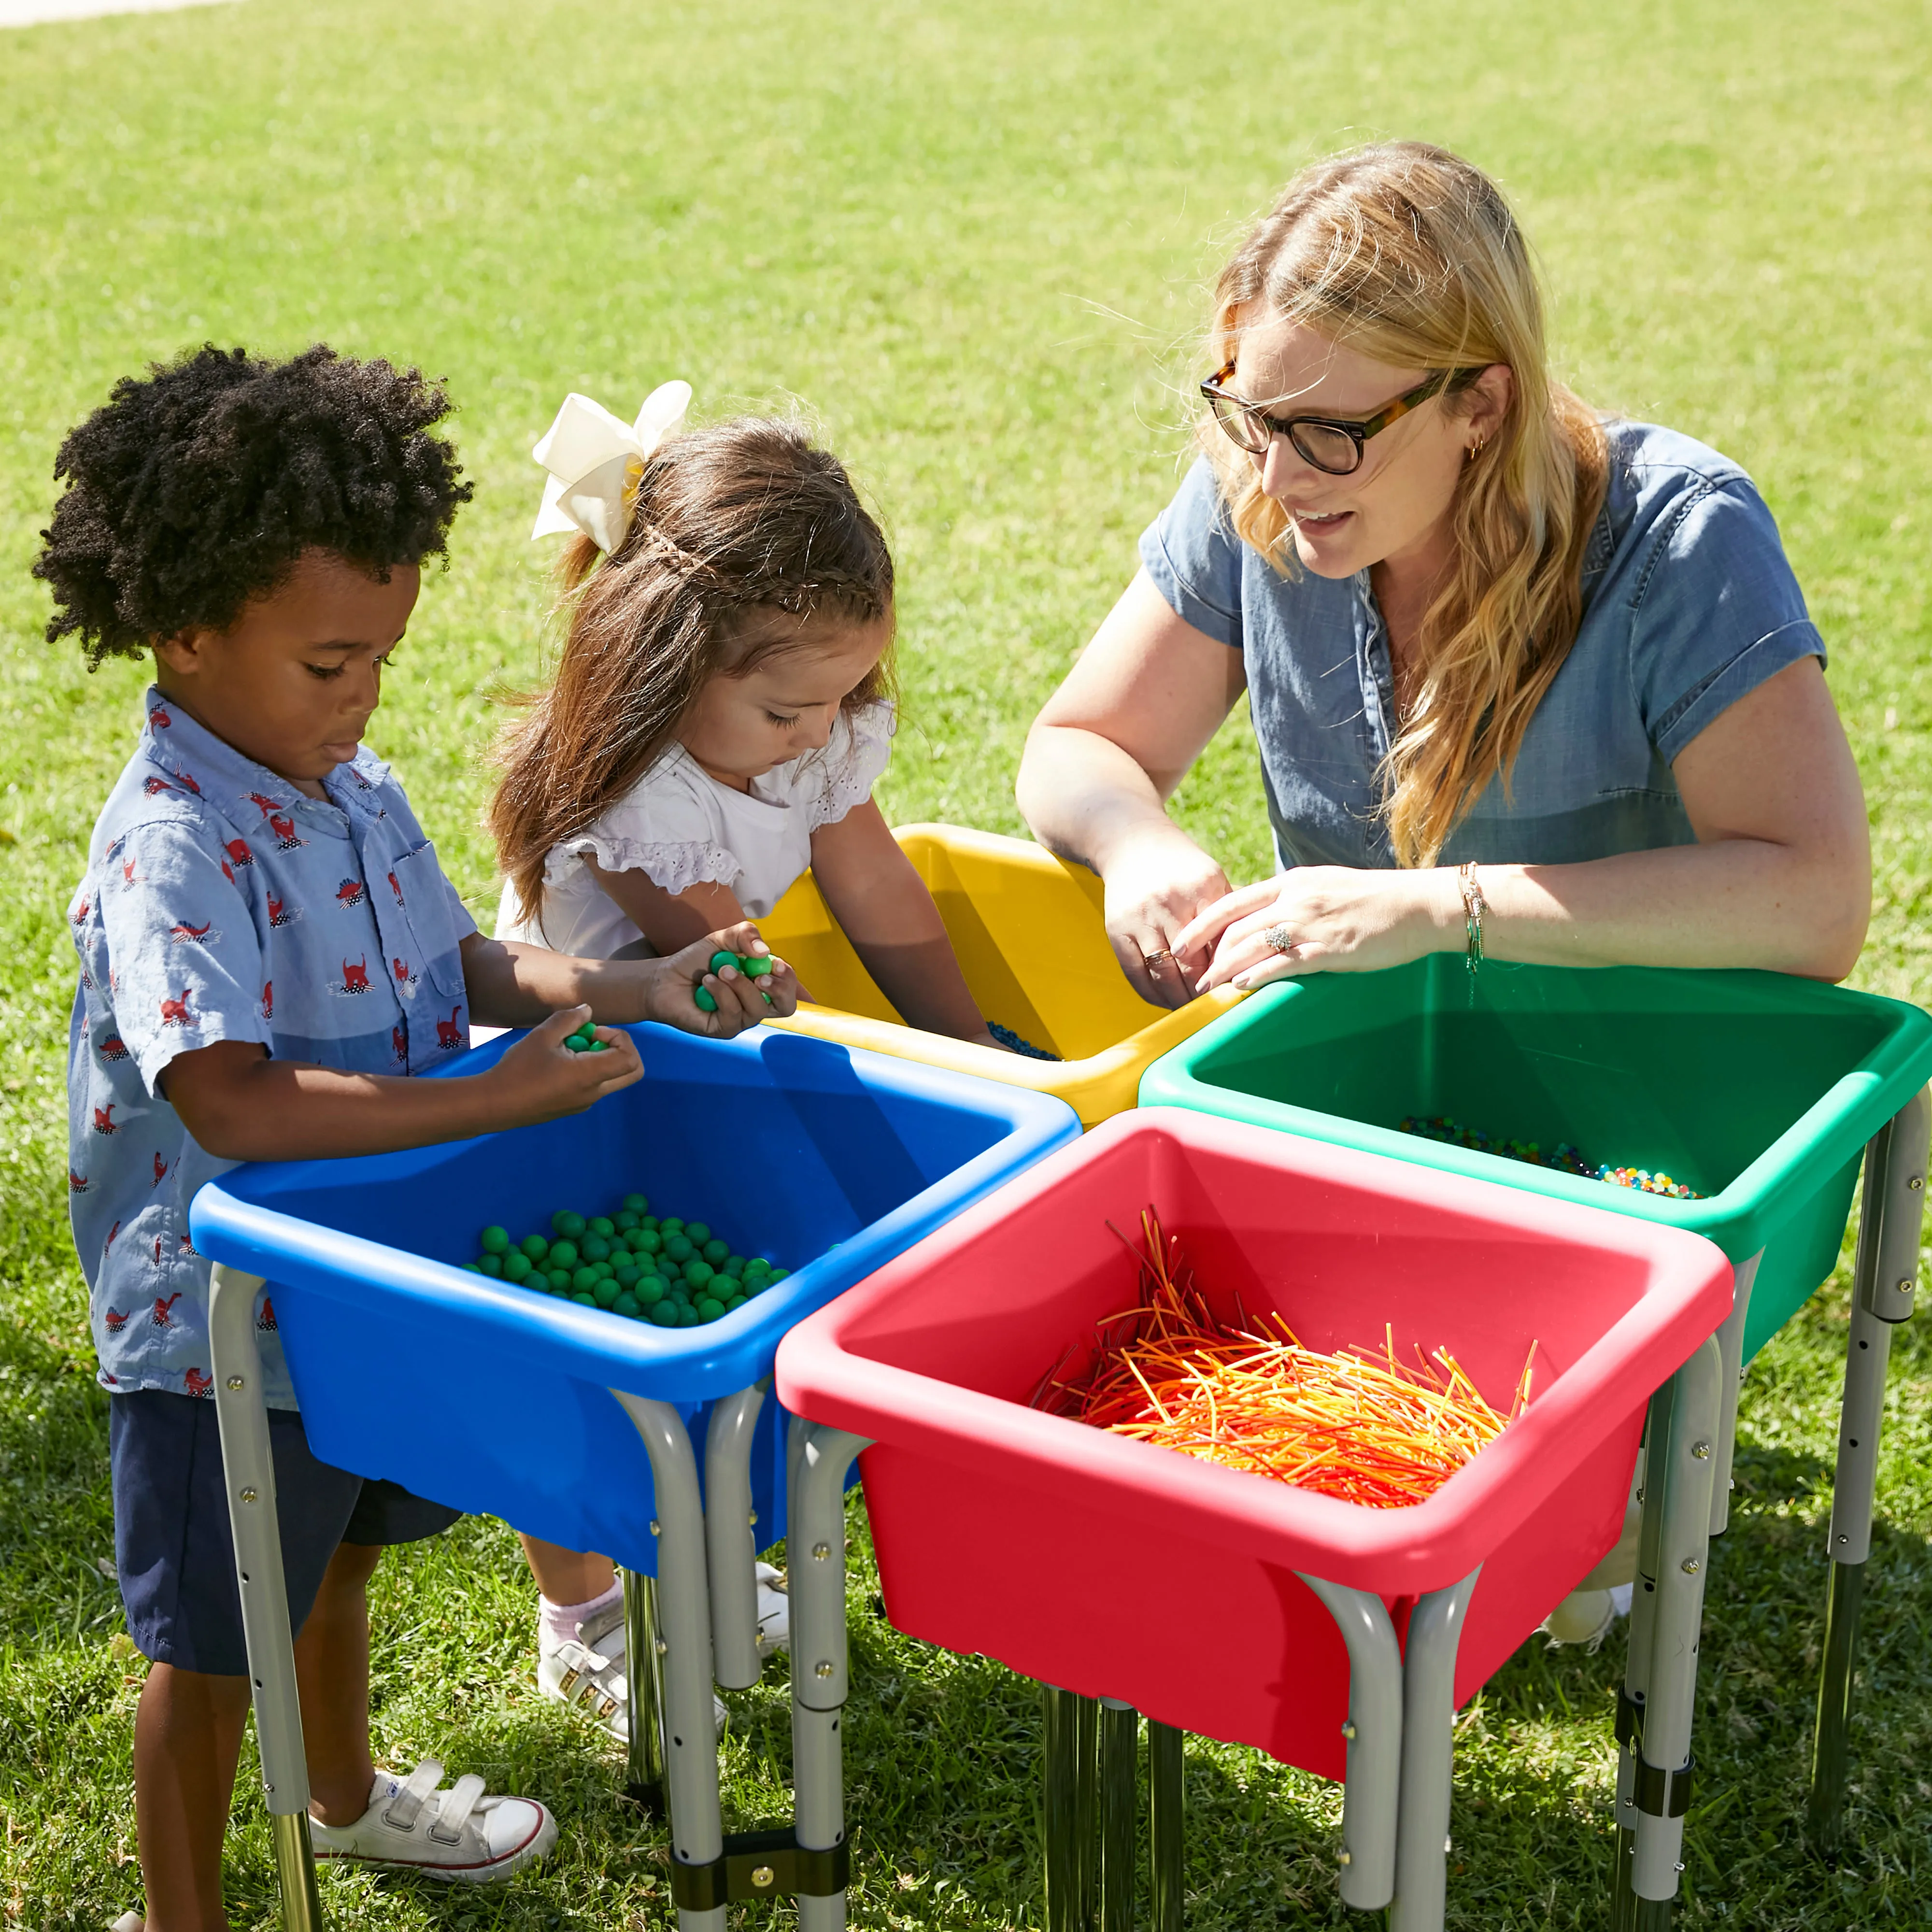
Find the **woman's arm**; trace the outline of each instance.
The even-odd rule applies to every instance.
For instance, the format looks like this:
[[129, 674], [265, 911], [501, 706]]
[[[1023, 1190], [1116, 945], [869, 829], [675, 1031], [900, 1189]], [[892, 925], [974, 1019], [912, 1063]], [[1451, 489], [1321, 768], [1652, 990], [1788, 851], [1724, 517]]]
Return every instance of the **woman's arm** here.
[[[1816, 658], [1787, 665], [1726, 710], [1681, 752], [1672, 770], [1699, 842], [1570, 865], [1481, 865], [1484, 950], [1497, 958], [1584, 967], [1625, 964], [1694, 968], [1755, 967], [1835, 982], [1850, 973], [1861, 952], [1870, 908], [1869, 829], [1858, 772]], [[1181, 938], [1202, 988], [1229, 982], [1246, 986], [1306, 970], [1381, 968], [1466, 944], [1463, 908], [1455, 868], [1441, 867], [1405, 873], [1307, 867], [1234, 895], [1196, 920]], [[1263, 935], [1274, 926], [1286, 927], [1292, 951], [1276, 955]]]
[[1192, 998], [1191, 985], [1169, 964], [1149, 972], [1144, 955], [1172, 948], [1180, 929], [1228, 891], [1226, 874], [1167, 816], [1165, 805], [1239, 698], [1246, 682], [1241, 655], [1179, 618], [1144, 571], [1138, 573], [1031, 729], [1016, 787], [1019, 808], [1039, 842], [1064, 858], [1086, 865], [1105, 881], [1107, 930], [1125, 974], [1144, 998], [1172, 1006]]
[[907, 1023], [918, 1028], [988, 1046], [997, 1045], [968, 990], [936, 906], [924, 883], [892, 836], [876, 804], [868, 799], [836, 822], [819, 828], [812, 841], [812, 872], [826, 904], [874, 980]]

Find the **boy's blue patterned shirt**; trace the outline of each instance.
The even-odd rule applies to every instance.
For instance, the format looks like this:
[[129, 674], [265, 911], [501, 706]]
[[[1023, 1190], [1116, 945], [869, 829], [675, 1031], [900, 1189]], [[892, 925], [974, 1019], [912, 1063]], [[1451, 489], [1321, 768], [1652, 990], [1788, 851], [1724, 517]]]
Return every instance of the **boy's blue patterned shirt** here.
[[[217, 737], [150, 688], [141, 740], [94, 828], [87, 872], [68, 909], [81, 968], [69, 1043], [69, 1196], [74, 1234], [88, 1286], [100, 1383], [112, 1392], [156, 1388], [202, 1396], [211, 1393], [207, 1322], [210, 1264], [190, 1245], [188, 1206], [200, 1184], [235, 1165], [200, 1148], [156, 1086], [172, 1058], [223, 1040], [260, 1042], [274, 1056], [353, 1071], [394, 1075], [423, 1072], [468, 1046], [468, 1005], [459, 946], [475, 930], [398, 785], [366, 748], [323, 781], [327, 801], [311, 799]], [[296, 1406], [267, 1298], [256, 1312], [268, 1402]]]

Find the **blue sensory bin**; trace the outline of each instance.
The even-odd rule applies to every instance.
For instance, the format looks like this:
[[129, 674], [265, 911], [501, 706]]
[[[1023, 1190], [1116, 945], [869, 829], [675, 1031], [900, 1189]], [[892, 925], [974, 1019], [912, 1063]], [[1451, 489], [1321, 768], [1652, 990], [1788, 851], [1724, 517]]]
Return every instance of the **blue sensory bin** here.
[[[239, 1167], [196, 1196], [190, 1226], [202, 1253], [266, 1279], [314, 1452], [326, 1461], [575, 1549], [604, 1551], [635, 1570], [656, 1574], [652, 1475], [645, 1448], [610, 1389], [672, 1401], [685, 1412], [702, 1466], [706, 1406], [769, 1375], [779, 1340], [793, 1324], [1080, 1131], [1066, 1102], [1026, 1089], [764, 1027], [722, 1042], [643, 1024], [632, 1028], [647, 1076], [574, 1118], [399, 1154]], [[706, 1220], [742, 1254], [762, 1253], [795, 1273], [721, 1319], [696, 1328], [664, 1329], [464, 1270], [485, 1225], [503, 1224], [514, 1238], [547, 1228], [553, 1211], [610, 1212], [629, 1191], [648, 1194], [654, 1211]], [[760, 1547], [784, 1534], [784, 1421], [774, 1396], [762, 1408], [752, 1467]], [[485, 1070], [520, 1035], [510, 1035], [465, 1054], [439, 1078]]]

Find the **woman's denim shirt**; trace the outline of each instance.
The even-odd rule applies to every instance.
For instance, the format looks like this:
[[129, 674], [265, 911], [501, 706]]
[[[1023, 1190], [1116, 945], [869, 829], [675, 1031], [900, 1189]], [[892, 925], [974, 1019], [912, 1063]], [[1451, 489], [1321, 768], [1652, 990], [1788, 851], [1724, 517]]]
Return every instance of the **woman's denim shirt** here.
[[[1526, 728], [1508, 790], [1492, 779], [1444, 848], [1442, 862], [1562, 863], [1696, 841], [1670, 768], [1676, 757], [1729, 706], [1795, 659], [1826, 655], [1766, 504], [1741, 468], [1694, 440], [1652, 425], [1611, 423], [1606, 500], [1587, 547], [1583, 570], [1585, 612], [1574, 644]], [[1201, 459], [1139, 544], [1144, 569], [1177, 614], [1210, 638], [1242, 651], [1279, 862], [1385, 868], [1394, 862], [1378, 806], [1378, 772], [1389, 748], [1395, 716], [1387, 633], [1365, 572], [1347, 580], [1282, 574], [1234, 533], [1210, 465]]]

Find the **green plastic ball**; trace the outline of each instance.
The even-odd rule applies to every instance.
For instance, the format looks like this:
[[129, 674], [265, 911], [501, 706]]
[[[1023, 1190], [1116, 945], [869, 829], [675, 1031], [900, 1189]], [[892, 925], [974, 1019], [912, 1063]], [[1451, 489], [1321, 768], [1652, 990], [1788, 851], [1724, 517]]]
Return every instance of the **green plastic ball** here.
[[675, 1216], [662, 1217], [657, 1222], [658, 1231], [666, 1237], [682, 1231], [685, 1223], [680, 1217]]
[[493, 1225], [484, 1229], [479, 1238], [481, 1248], [487, 1252], [499, 1255], [506, 1252], [511, 1244], [507, 1232], [502, 1226]]
[[482, 1274], [483, 1271], [477, 1262], [470, 1262], [460, 1264], [463, 1270]]
[[587, 1233], [578, 1244], [580, 1252], [586, 1260], [598, 1261], [608, 1259], [611, 1252], [610, 1244], [601, 1234]]
[[608, 1238], [616, 1232], [615, 1222], [609, 1216], [598, 1215], [590, 1218], [586, 1223], [586, 1232]]
[[627, 1292], [621, 1292], [611, 1305], [611, 1312], [629, 1318], [636, 1318], [644, 1312], [635, 1298]]
[[717, 1003], [714, 996], [707, 988], [700, 984], [694, 989], [694, 1002], [699, 1010], [708, 1013], [716, 1013], [718, 1010]]
[[586, 1264], [576, 1268], [571, 1275], [571, 1284], [574, 1291], [580, 1293], [588, 1292], [600, 1277], [595, 1268]]
[[539, 1234], [533, 1234], [526, 1237], [520, 1245], [523, 1253], [533, 1262], [542, 1261], [548, 1255], [549, 1244], [546, 1238]]
[[513, 1250], [503, 1259], [503, 1276], [513, 1281], [520, 1282], [532, 1272], [532, 1263], [520, 1250]]
[[594, 1308], [596, 1305], [594, 1298], [587, 1292], [574, 1292], [569, 1298], [574, 1304]]
[[654, 1306], [667, 1296], [668, 1291], [665, 1283], [657, 1275], [647, 1274], [640, 1276], [634, 1288], [635, 1297], [643, 1306], [648, 1308]]
[[636, 1210], [624, 1208], [614, 1219], [614, 1227], [618, 1232], [628, 1233], [636, 1229], [639, 1224], [639, 1215]]
[[591, 1291], [594, 1300], [599, 1306], [608, 1308], [614, 1305], [621, 1292], [614, 1281], [608, 1278], [600, 1278], [593, 1286]]
[[614, 1277], [622, 1288], [628, 1290], [634, 1287], [640, 1278], [641, 1271], [634, 1265], [628, 1262], [616, 1268]]
[[568, 1270], [577, 1265], [580, 1256], [580, 1250], [573, 1240], [566, 1238], [552, 1244], [547, 1258], [552, 1267]]
[[664, 1242], [662, 1252], [671, 1259], [680, 1264], [689, 1259], [695, 1251], [694, 1246], [688, 1236], [680, 1232], [671, 1235]]
[[648, 1197], [641, 1192], [634, 1192], [627, 1194], [623, 1197], [621, 1204], [623, 1210], [641, 1216], [648, 1213], [649, 1205]]
[[694, 1258], [685, 1263], [682, 1270], [683, 1278], [693, 1290], [701, 1288], [713, 1279], [714, 1271], [709, 1264], [701, 1259]]
[[751, 977], [760, 979], [768, 976], [773, 970], [774, 961], [770, 955], [742, 956], [740, 963], [745, 972]]
[[554, 1234], [568, 1238], [574, 1238], [584, 1232], [586, 1224], [582, 1216], [569, 1210], [559, 1210], [551, 1218], [551, 1228]]
[[665, 1328], [678, 1325], [679, 1318], [676, 1304], [667, 1297], [658, 1301], [649, 1309], [648, 1318], [654, 1325]]
[[706, 1322], [715, 1322], [722, 1317], [724, 1312], [724, 1304], [715, 1298], [707, 1295], [699, 1300], [694, 1305], [700, 1321]]
[[663, 1246], [663, 1238], [656, 1229], [640, 1228], [632, 1239], [631, 1246], [633, 1252], [650, 1255], [658, 1253]]
[[788, 1278], [791, 1270], [783, 1268], [773, 1269], [770, 1273], [770, 1280], [774, 1285]]
[[705, 1259], [716, 1268], [726, 1262], [730, 1255], [729, 1244], [721, 1238], [714, 1237], [702, 1244], [701, 1251]]
[[744, 1305], [747, 1298], [741, 1294], [734, 1296], [724, 1304], [724, 1309], [727, 1314], [734, 1312]]
[[700, 1221], [692, 1221], [686, 1224], [682, 1232], [696, 1248], [700, 1248], [711, 1238], [712, 1231], [708, 1225]]
[[546, 1276], [553, 1294], [562, 1294], [569, 1292], [571, 1288], [571, 1276], [568, 1271], [560, 1267], [546, 1270]]
[[740, 956], [728, 950], [721, 949], [712, 954], [708, 963], [708, 970], [713, 973], [720, 973], [726, 968], [737, 968], [740, 964]]
[[480, 1272], [493, 1277], [500, 1277], [502, 1273], [503, 1264], [500, 1255], [491, 1252], [486, 1253], [481, 1257], [478, 1264]]

